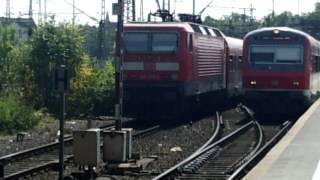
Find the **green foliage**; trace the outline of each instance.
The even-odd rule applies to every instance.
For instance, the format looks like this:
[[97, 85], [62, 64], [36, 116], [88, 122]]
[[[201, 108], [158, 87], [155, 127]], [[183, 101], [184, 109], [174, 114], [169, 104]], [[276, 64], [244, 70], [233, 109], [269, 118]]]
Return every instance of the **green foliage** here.
[[113, 43], [115, 39], [115, 28], [114, 30], [115, 25], [111, 23], [107, 22], [106, 23], [104, 28], [100, 22], [99, 27], [92, 26], [86, 25], [80, 25], [82, 37], [83, 36], [85, 38], [84, 47], [91, 58], [95, 58], [100, 60], [104, 60], [111, 56], [112, 53]]
[[115, 69], [114, 65], [110, 59], [103, 68], [98, 70], [95, 77], [96, 79], [94, 98], [93, 97], [94, 107], [93, 112], [96, 114], [113, 114], [115, 101]]
[[209, 26], [213, 26], [221, 30], [225, 35], [240, 38], [242, 38], [246, 33], [259, 27], [259, 22], [254, 19], [250, 19], [250, 17], [249, 16], [236, 13], [233, 13], [229, 16], [224, 16], [220, 19], [219, 20], [211, 18], [212, 17], [207, 16], [205, 19], [204, 24]]
[[71, 82], [71, 89], [68, 95], [68, 99], [67, 112], [70, 115], [75, 115], [91, 113], [98, 114], [108, 114], [112, 112], [114, 103], [114, 68], [113, 64], [109, 61], [103, 68], [95, 68], [87, 64], [83, 64], [80, 69], [75, 78]]
[[228, 36], [238, 37], [239, 38], [243, 38], [245, 34], [249, 32], [258, 28], [265, 27], [285, 26], [294, 28], [299, 29], [310, 34], [314, 37], [320, 39], [320, 35], [319, 31], [320, 27], [320, 4], [318, 1], [315, 5], [315, 11], [308, 13], [304, 13], [301, 15], [295, 15], [291, 13], [293, 12], [287, 11], [283, 12], [279, 15], [270, 13], [260, 20], [255, 19], [244, 14], [233, 13], [230, 15], [223, 16], [221, 19], [215, 19], [211, 17], [207, 16], [204, 22], [205, 25], [213, 26], [219, 29]]
[[27, 106], [23, 103], [14, 95], [7, 95], [5, 96], [1, 96], [0, 99], [0, 130], [1, 132], [10, 133], [14, 133], [21, 130], [25, 130], [30, 128], [37, 124], [39, 122], [39, 118], [34, 114], [34, 110], [29, 106]]
[[10, 26], [8, 27], [0, 27], [0, 82], [0, 92], [7, 92], [18, 91], [20, 90], [19, 85], [19, 81], [21, 77], [19, 73], [18, 73], [21, 69], [21, 56], [20, 49], [22, 49], [18, 46], [18, 42], [15, 36], [15, 30]]
[[81, 65], [85, 60], [86, 56], [82, 45], [84, 37], [80, 36], [79, 29], [68, 24], [61, 24], [55, 25], [54, 21], [46, 24], [43, 26], [41, 26], [34, 32], [30, 42], [31, 49], [30, 59], [29, 57], [28, 66], [33, 74], [32, 78], [34, 86], [33, 87], [33, 93], [31, 96], [35, 101], [36, 109], [44, 106], [48, 108], [50, 112], [57, 112], [56, 107], [56, 100], [52, 85], [53, 85], [51, 73], [54, 68], [59, 65], [63, 64], [67, 66], [71, 78], [75, 77], [76, 73], [79, 69]]

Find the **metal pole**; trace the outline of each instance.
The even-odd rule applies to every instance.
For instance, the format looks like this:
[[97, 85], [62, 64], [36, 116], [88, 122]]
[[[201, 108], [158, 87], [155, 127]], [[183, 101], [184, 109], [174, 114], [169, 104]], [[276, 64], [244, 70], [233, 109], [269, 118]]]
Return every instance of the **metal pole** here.
[[73, 13], [72, 24], [74, 27], [75, 23], [75, 0], [73, 0]]
[[298, 15], [300, 15], [300, 1], [298, 0]]
[[47, 6], [47, 0], [44, 0], [44, 23], [48, 22], [47, 21], [47, 9], [46, 4]]
[[193, 18], [195, 15], [195, 0], [193, 0]]
[[273, 20], [275, 15], [274, 8], [274, 0], [272, 0], [273, 5], [272, 14], [272, 15]]
[[132, 21], [136, 21], [136, 11], [135, 0], [132, 0]]
[[60, 143], [59, 150], [59, 180], [63, 180], [64, 162], [64, 123], [65, 115], [64, 117], [65, 111], [65, 93], [63, 92], [62, 91], [60, 95], [61, 101], [61, 105], [60, 124], [60, 128], [59, 145]]
[[33, 17], [33, 13], [32, 6], [33, 0], [30, 0], [29, 3], [29, 18], [32, 19]]
[[116, 67], [115, 80], [116, 86], [115, 91], [116, 89], [116, 95], [117, 103], [115, 107], [116, 126], [116, 130], [119, 131], [122, 129], [122, 116], [123, 90], [122, 73], [123, 53], [123, 47], [122, 43], [123, 37], [123, 6], [124, 8], [123, 0], [118, 0], [119, 12], [118, 16], [117, 31], [117, 42], [116, 47], [117, 47], [116, 51], [118, 59], [116, 62]]
[[194, 23], [196, 19], [195, 14], [195, 0], [193, 0], [193, 13], [192, 20]]

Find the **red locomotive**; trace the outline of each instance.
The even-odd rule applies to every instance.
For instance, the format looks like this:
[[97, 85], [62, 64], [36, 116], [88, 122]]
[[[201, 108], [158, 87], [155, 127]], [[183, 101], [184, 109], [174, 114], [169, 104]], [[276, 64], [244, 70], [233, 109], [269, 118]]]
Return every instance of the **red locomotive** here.
[[244, 39], [243, 54], [243, 89], [245, 99], [249, 106], [258, 111], [264, 112], [293, 113], [302, 112], [318, 97], [320, 88], [320, 43], [309, 35], [301, 31], [285, 27], [271, 27], [255, 30], [247, 34]]
[[152, 112], [156, 111], [165, 114], [169, 112], [191, 112], [201, 105], [208, 103], [214, 104], [223, 98], [227, 91], [227, 89], [231, 91], [238, 90], [241, 85], [240, 76], [242, 48], [242, 41], [234, 38], [226, 38], [220, 30], [211, 27], [187, 22], [164, 22], [160, 23], [129, 23], [124, 25], [124, 62], [123, 66], [124, 74], [124, 113], [132, 112], [136, 113], [145, 112]]

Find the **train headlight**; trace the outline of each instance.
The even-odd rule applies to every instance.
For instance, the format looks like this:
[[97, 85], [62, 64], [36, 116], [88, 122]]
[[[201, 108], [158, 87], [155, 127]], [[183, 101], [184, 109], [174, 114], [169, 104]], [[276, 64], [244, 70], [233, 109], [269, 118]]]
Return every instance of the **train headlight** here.
[[293, 84], [295, 86], [299, 86], [301, 84], [297, 81], [294, 81]]
[[256, 85], [258, 83], [255, 81], [250, 81], [251, 86], [252, 85]]
[[275, 29], [274, 31], [273, 29], [273, 34], [277, 34], [276, 35], [280, 33], [281, 32], [277, 29]]

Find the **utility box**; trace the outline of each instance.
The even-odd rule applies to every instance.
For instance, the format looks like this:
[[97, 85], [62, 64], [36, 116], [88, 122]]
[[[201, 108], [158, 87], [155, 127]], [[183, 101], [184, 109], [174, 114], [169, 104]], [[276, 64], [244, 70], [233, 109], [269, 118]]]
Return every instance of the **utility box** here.
[[127, 146], [126, 150], [127, 156], [126, 154], [127, 159], [131, 159], [132, 153], [132, 140], [133, 128], [122, 128], [122, 131], [125, 131], [127, 135]]
[[74, 160], [75, 164], [79, 165], [88, 166], [97, 166], [99, 163], [101, 158], [100, 153], [100, 129], [89, 129], [87, 130], [74, 130], [73, 133], [73, 148]]
[[103, 145], [104, 143], [103, 150], [103, 160], [109, 162], [124, 162], [128, 159], [126, 159], [127, 155], [127, 133], [124, 131], [104, 131], [103, 134], [104, 140]]

